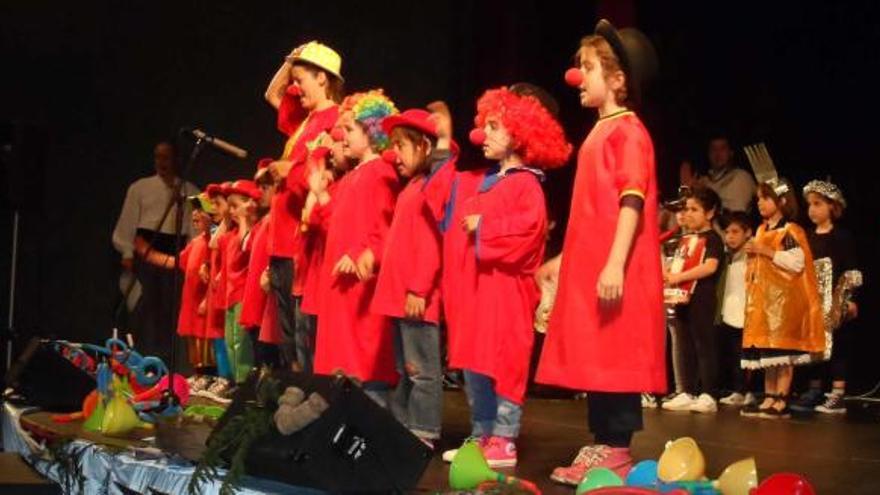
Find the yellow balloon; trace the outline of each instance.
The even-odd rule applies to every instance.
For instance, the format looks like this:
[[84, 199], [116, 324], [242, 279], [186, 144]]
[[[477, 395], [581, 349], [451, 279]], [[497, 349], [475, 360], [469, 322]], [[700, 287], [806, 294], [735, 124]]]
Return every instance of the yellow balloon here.
[[690, 481], [695, 481], [703, 478], [705, 469], [705, 459], [695, 440], [689, 437], [683, 437], [667, 443], [665, 449], [658, 462], [658, 476], [663, 482]]
[[101, 432], [106, 435], [111, 436], [123, 436], [140, 425], [140, 421], [136, 413], [132, 407], [118, 392], [108, 403], [104, 415], [102, 423]]
[[749, 495], [751, 489], [756, 488], [758, 484], [758, 479], [756, 463], [754, 458], [746, 458], [729, 465], [722, 473], [716, 482], [715, 487], [724, 495]]

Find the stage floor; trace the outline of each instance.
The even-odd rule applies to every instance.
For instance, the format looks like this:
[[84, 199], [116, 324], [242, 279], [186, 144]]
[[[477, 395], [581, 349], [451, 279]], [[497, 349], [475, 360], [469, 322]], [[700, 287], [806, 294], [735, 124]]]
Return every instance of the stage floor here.
[[[682, 436], [691, 436], [697, 440], [706, 458], [708, 476], [715, 478], [730, 463], [749, 456], [756, 457], [759, 477], [763, 479], [772, 473], [785, 471], [805, 474], [819, 494], [880, 494], [880, 424], [858, 424], [841, 417], [820, 416], [811, 419], [771, 420], [740, 417], [736, 408], [722, 408], [717, 414], [711, 415], [653, 410], [645, 410], [645, 429], [635, 436], [633, 448], [636, 459], [658, 459], [666, 441]], [[504, 471], [535, 482], [547, 494], [572, 494], [574, 489], [553, 483], [548, 477], [553, 467], [569, 463], [579, 447], [591, 438], [586, 427], [586, 409], [584, 401], [531, 399], [526, 403], [521, 437], [517, 444], [520, 464], [514, 469]], [[468, 409], [463, 392], [446, 391], [443, 438], [433, 459], [418, 486], [418, 492], [434, 492], [448, 490], [448, 465], [441, 461], [439, 451], [457, 446], [469, 432]]]

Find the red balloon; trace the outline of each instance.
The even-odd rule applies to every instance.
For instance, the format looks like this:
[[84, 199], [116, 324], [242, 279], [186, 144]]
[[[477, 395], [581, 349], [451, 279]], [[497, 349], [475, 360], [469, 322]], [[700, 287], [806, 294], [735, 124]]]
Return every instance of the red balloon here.
[[395, 151], [391, 149], [386, 149], [382, 154], [382, 158], [384, 161], [392, 164], [397, 163], [398, 159], [398, 155]]
[[754, 495], [815, 495], [815, 491], [806, 478], [801, 475], [793, 473], [776, 473], [764, 480], [753, 492]]
[[333, 140], [337, 142], [339, 142], [343, 140], [345, 135], [344, 131], [340, 128], [336, 127], [331, 130], [331, 131], [330, 135]]
[[481, 146], [485, 142], [486, 138], [486, 134], [483, 130], [479, 128], [474, 128], [469, 134], [469, 138], [470, 142], [476, 146]]
[[576, 87], [580, 86], [584, 79], [583, 73], [580, 69], [576, 68], [569, 68], [565, 73], [564, 77], [565, 81], [569, 86]]

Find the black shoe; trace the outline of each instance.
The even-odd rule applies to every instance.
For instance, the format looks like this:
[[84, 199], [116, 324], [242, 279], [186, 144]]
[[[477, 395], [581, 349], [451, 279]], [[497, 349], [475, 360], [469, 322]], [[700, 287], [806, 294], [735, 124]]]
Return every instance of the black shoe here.
[[740, 415], [746, 417], [759, 417], [764, 410], [759, 409], [759, 403], [754, 403], [743, 407], [740, 410]]
[[[787, 402], [783, 399], [777, 399], [773, 406], [769, 408], [762, 411], [760, 417], [767, 419], [787, 419], [791, 417], [791, 410]], [[781, 401], [784, 405], [781, 410], [774, 406]]]

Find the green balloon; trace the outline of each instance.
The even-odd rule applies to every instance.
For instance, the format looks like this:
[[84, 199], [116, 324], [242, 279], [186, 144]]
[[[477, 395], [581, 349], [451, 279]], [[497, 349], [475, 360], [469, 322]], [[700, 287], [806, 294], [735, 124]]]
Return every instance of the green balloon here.
[[580, 495], [599, 488], [619, 486], [623, 486], [625, 482], [613, 471], [604, 467], [594, 467], [587, 471], [583, 479], [578, 486], [575, 494]]

